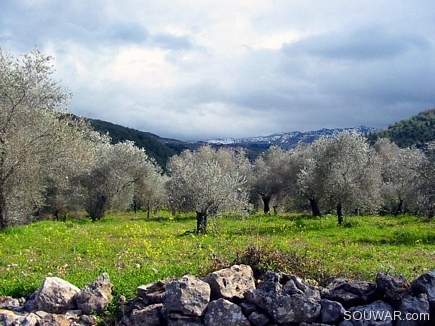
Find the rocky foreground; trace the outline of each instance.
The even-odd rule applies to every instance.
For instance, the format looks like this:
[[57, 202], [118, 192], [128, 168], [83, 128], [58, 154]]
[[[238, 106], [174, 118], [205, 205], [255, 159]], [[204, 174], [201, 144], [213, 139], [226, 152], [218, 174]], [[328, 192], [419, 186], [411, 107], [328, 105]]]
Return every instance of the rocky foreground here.
[[[146, 325], [190, 326], [203, 325], [213, 326], [250, 325], [256, 326], [271, 325], [338, 325], [342, 326], [373, 325], [435, 325], [435, 270], [422, 275], [411, 282], [400, 276], [378, 273], [376, 283], [342, 279], [336, 279], [325, 288], [311, 284], [295, 276], [269, 272], [265, 274], [262, 280], [255, 280], [251, 267], [246, 265], [235, 265], [230, 268], [224, 269], [211, 273], [204, 278], [187, 275], [179, 279], [169, 279], [138, 287], [136, 297], [122, 303], [123, 318], [118, 321], [110, 321], [114, 324], [127, 326]], [[56, 277], [46, 277], [40, 288], [27, 298], [0, 297], [0, 325], [54, 326], [59, 325], [96, 325], [98, 319], [94, 316], [103, 316], [107, 305], [113, 300], [111, 283], [108, 276], [105, 272], [93, 282], [80, 289], [66, 281]]]

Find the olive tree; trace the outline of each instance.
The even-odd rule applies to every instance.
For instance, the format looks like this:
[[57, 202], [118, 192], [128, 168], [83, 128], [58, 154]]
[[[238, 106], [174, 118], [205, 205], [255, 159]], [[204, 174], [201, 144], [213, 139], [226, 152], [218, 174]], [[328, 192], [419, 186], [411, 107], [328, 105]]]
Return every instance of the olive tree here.
[[175, 155], [169, 160], [167, 168], [170, 178], [167, 183], [170, 205], [174, 208], [186, 211], [195, 210], [197, 219], [197, 234], [203, 234], [207, 232], [207, 221], [209, 216], [216, 215], [220, 213], [237, 210], [242, 211], [248, 207], [248, 198], [247, 177], [245, 174], [249, 169], [249, 162], [245, 156], [244, 152], [223, 149], [215, 150], [209, 146], [203, 146], [196, 151], [186, 150], [179, 155]]
[[402, 213], [407, 205], [408, 208], [415, 207], [416, 193], [418, 188], [421, 171], [420, 167], [424, 160], [424, 156], [423, 152], [415, 148], [407, 148], [401, 149], [394, 143], [384, 138], [379, 140], [375, 143], [374, 147], [380, 159], [382, 179], [381, 193], [384, 207], [391, 213], [396, 215]]
[[300, 167], [298, 172], [296, 181], [297, 189], [301, 197], [305, 198], [309, 201], [313, 217], [314, 216], [321, 216], [320, 201], [324, 198], [326, 181], [327, 174], [320, 162], [324, 151], [321, 142], [315, 142], [305, 146], [304, 144], [297, 146], [294, 152], [294, 156]]
[[66, 108], [70, 98], [70, 93], [51, 77], [54, 72], [51, 62], [51, 57], [45, 56], [36, 50], [16, 58], [11, 55], [0, 50], [0, 229], [10, 224], [28, 221], [34, 210], [43, 205], [48, 181], [59, 186], [60, 180], [65, 178], [82, 163], [86, 163], [86, 151], [81, 144], [88, 132], [87, 124], [78, 119], [74, 119], [67, 114]]
[[381, 183], [380, 170], [380, 165], [377, 157], [371, 149], [365, 137], [362, 135], [352, 131], [345, 131], [328, 138], [321, 138], [313, 143], [313, 156], [306, 169], [301, 172], [302, 183], [321, 185], [323, 199], [328, 208], [334, 207], [337, 213], [338, 223], [342, 225], [343, 219], [343, 211], [351, 212], [358, 211], [374, 212], [378, 209], [380, 203], [379, 191]]
[[294, 187], [295, 183], [294, 177], [295, 175], [292, 163], [294, 161], [292, 158], [292, 151], [287, 151], [277, 146], [273, 146], [261, 154], [255, 161], [253, 165], [251, 184], [251, 188], [254, 193], [261, 198], [263, 205], [263, 210], [265, 214], [269, 213], [271, 200], [275, 197], [276, 201], [281, 198], [286, 196]]
[[166, 188], [167, 176], [162, 173], [162, 169], [152, 159], [143, 163], [141, 169], [137, 170], [137, 177], [134, 183], [133, 203], [133, 207], [135, 214], [140, 207], [145, 207], [147, 210], [147, 217], [150, 218], [150, 211], [158, 208], [164, 205], [167, 200]]
[[424, 150], [424, 156], [416, 170], [418, 177], [415, 185], [417, 197], [416, 202], [418, 209], [419, 213], [426, 214], [428, 218], [433, 218], [435, 215], [435, 142], [429, 142]]
[[85, 208], [92, 220], [98, 220], [102, 218], [107, 209], [116, 209], [120, 210], [128, 208], [133, 203], [134, 189], [135, 183], [139, 182], [150, 161], [144, 150], [135, 146], [133, 142], [129, 141], [118, 143], [114, 145], [110, 144], [108, 140], [103, 140], [96, 144], [95, 148], [93, 165], [87, 173], [77, 176], [76, 180]]

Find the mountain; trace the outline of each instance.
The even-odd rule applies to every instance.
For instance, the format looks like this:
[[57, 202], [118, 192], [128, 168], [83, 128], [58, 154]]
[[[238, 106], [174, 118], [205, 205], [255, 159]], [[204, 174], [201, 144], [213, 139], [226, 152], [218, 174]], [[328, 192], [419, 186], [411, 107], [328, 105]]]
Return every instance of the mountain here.
[[399, 121], [389, 126], [385, 129], [372, 133], [368, 136], [369, 140], [373, 143], [379, 138], [388, 138], [400, 147], [408, 147], [413, 146], [422, 147], [427, 142], [435, 140], [435, 109], [430, 109], [421, 112], [411, 118]]
[[213, 139], [204, 142], [215, 145], [248, 146], [254, 146], [258, 148], [267, 148], [273, 145], [281, 146], [283, 148], [288, 149], [296, 147], [300, 143], [310, 143], [321, 137], [330, 137], [336, 133], [348, 130], [353, 130], [365, 134], [374, 133], [377, 129], [375, 128], [360, 126], [361, 127], [349, 128], [340, 128], [326, 129], [326, 128], [314, 131], [302, 132], [297, 131], [277, 133], [266, 136], [262, 136], [243, 138], [235, 139], [231, 138]]
[[105, 121], [96, 119], [87, 119], [95, 130], [103, 134], [109, 133], [113, 144], [114, 144], [128, 140], [133, 141], [135, 145], [146, 150], [146, 152], [149, 156], [154, 158], [161, 167], [165, 168], [167, 160], [172, 156], [180, 153], [185, 149], [191, 147], [191, 145], [187, 143], [178, 140], [160, 137], [157, 135], [147, 132], [140, 131]]

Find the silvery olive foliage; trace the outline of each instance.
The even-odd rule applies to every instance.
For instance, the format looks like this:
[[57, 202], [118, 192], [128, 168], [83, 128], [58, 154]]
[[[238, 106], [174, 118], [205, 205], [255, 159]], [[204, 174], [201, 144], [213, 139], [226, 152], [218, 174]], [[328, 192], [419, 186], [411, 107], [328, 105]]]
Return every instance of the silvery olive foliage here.
[[194, 210], [197, 214], [197, 233], [206, 233], [207, 217], [216, 215], [223, 212], [235, 211], [244, 212], [248, 207], [248, 191], [247, 174], [250, 169], [250, 164], [243, 151], [226, 149], [216, 150], [209, 146], [203, 146], [196, 151], [186, 150], [179, 155], [173, 156], [168, 163], [167, 168], [170, 178], [167, 183], [170, 206], [174, 209], [187, 211]]
[[288, 197], [288, 195], [293, 193], [295, 182], [295, 178], [298, 168], [293, 164], [294, 162], [293, 151], [287, 151], [278, 146], [272, 146], [258, 157], [253, 164], [251, 183], [251, 187], [254, 195], [260, 197], [263, 203], [263, 209], [264, 213], [269, 213], [270, 209], [270, 203], [272, 202], [274, 207], [276, 208], [281, 199]]
[[418, 177], [418, 182], [415, 188], [417, 189], [416, 209], [417, 213], [426, 214], [429, 218], [433, 218], [435, 215], [435, 142], [429, 142], [425, 149], [425, 155], [418, 166], [416, 170]]
[[161, 168], [156, 163], [154, 160], [150, 159], [142, 162], [140, 169], [136, 171], [137, 175], [134, 183], [133, 198], [132, 206], [135, 212], [140, 208], [143, 208], [147, 210], [147, 216], [149, 219], [151, 211], [163, 207], [167, 204], [167, 199], [166, 184], [168, 177], [163, 173]]
[[382, 183], [380, 191], [382, 197], [383, 209], [389, 213], [399, 214], [405, 211], [414, 211], [419, 209], [415, 205], [418, 200], [417, 194], [421, 183], [420, 179], [422, 170], [421, 167], [425, 160], [425, 156], [423, 152], [415, 148], [400, 148], [394, 143], [387, 139], [379, 139], [374, 146], [376, 152], [381, 162], [381, 171]]
[[47, 188], [49, 183], [61, 188], [67, 177], [86, 165], [89, 150], [81, 140], [87, 137], [88, 127], [85, 122], [78, 119], [74, 119], [67, 114], [66, 107], [72, 95], [51, 77], [54, 71], [51, 61], [51, 57], [45, 56], [36, 50], [16, 58], [0, 49], [0, 229], [8, 225], [28, 221], [36, 210], [44, 204]]
[[322, 138], [311, 144], [305, 165], [301, 171], [298, 182], [302, 193], [323, 203], [328, 210], [336, 209], [339, 223], [343, 223], [342, 216], [343, 212], [352, 212], [356, 210], [363, 212], [374, 212], [378, 210], [380, 204], [379, 195], [381, 184], [381, 175], [380, 162], [364, 136], [355, 132], [345, 131], [328, 138]]
[[144, 150], [135, 146], [133, 142], [129, 141], [124, 142], [113, 145], [108, 141], [103, 140], [95, 145], [93, 164], [89, 171], [76, 177], [76, 182], [78, 186], [78, 193], [81, 194], [81, 200], [90, 217], [94, 220], [100, 220], [108, 209], [117, 210], [125, 210], [132, 204], [135, 191], [143, 178], [146, 178], [146, 174], [150, 167], [156, 165], [148, 157]]

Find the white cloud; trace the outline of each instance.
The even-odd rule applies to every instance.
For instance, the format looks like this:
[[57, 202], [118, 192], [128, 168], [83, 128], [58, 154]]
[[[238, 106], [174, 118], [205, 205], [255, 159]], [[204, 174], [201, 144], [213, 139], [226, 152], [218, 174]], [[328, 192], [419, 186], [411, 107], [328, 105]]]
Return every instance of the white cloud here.
[[435, 43], [433, 12], [435, 5], [429, 0], [396, 2], [373, 0], [327, 2], [323, 0], [303, 1], [226, 0], [220, 1], [179, 0], [170, 2], [125, 0], [121, 2], [115, 0], [94, 2], [79, 0], [70, 3], [45, 0], [31, 1], [19, 0], [5, 3], [0, 12], [0, 41], [4, 50], [22, 53], [36, 46], [44, 52], [54, 55], [57, 75], [74, 93], [71, 111], [166, 136], [187, 139], [250, 136], [281, 131], [310, 130], [326, 127], [345, 127], [363, 124], [379, 128], [435, 105], [435, 97], [432, 87], [435, 81], [434, 47]]

